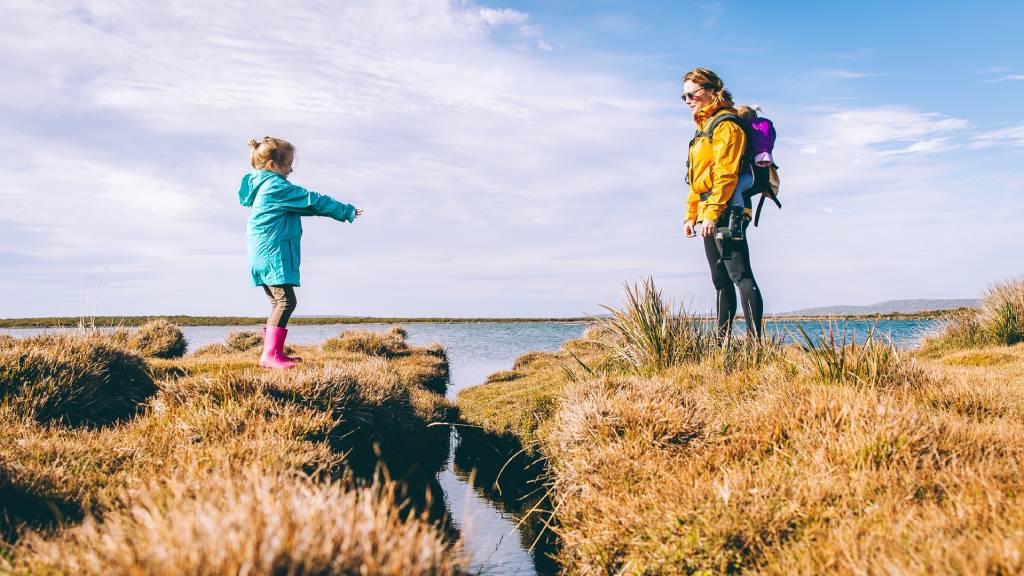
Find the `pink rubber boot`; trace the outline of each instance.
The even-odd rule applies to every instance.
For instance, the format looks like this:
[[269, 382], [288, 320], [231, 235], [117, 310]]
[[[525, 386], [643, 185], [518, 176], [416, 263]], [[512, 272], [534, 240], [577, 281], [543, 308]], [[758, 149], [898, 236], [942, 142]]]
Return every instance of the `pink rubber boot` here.
[[[290, 356], [284, 353], [284, 349], [282, 346], [282, 354], [287, 360], [295, 363], [299, 363], [303, 361], [303, 358], [298, 356]], [[263, 326], [261, 330], [261, 335], [265, 340], [266, 334], [267, 327]]]
[[287, 329], [276, 327], [266, 327], [263, 351], [259, 362], [259, 366], [267, 368], [284, 369], [292, 368], [295, 364], [289, 360], [283, 353], [283, 349], [287, 334]]

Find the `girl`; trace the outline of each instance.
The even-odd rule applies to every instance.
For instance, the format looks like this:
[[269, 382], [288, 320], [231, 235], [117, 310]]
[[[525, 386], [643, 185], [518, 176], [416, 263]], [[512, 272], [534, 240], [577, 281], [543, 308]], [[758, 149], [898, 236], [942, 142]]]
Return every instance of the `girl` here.
[[752, 184], [753, 178], [744, 172], [744, 154], [746, 150], [746, 136], [742, 127], [736, 123], [723, 121], [715, 126], [714, 132], [708, 132], [716, 115], [736, 114], [731, 93], [725, 89], [723, 81], [712, 71], [705, 68], [697, 68], [685, 74], [682, 98], [690, 109], [698, 131], [689, 148], [687, 181], [691, 183], [684, 229], [685, 237], [695, 237], [698, 223], [717, 296], [718, 335], [724, 339], [730, 332], [737, 307], [735, 286], [739, 288], [748, 334], [760, 339], [762, 331], [763, 301], [751, 268], [749, 247], [744, 233], [737, 239], [716, 233], [718, 228], [729, 226], [730, 211], [743, 210], [742, 192]]
[[288, 321], [296, 306], [294, 287], [299, 286], [300, 243], [302, 232], [300, 216], [328, 216], [340, 221], [352, 222], [364, 212], [350, 205], [339, 202], [328, 196], [309, 191], [290, 183], [287, 178], [292, 171], [295, 150], [292, 144], [277, 138], [265, 137], [260, 141], [253, 139], [249, 141], [253, 171], [243, 177], [239, 191], [240, 205], [252, 208], [247, 224], [247, 249], [253, 285], [262, 287], [271, 302], [271, 312], [264, 330], [263, 352], [258, 364], [262, 367], [281, 369], [291, 368], [301, 358], [285, 356], [284, 351]]

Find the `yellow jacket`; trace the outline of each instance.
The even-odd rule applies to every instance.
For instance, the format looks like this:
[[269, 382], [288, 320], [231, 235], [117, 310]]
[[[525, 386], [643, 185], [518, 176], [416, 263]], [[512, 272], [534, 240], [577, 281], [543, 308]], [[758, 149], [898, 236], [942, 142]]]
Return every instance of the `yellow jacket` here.
[[[686, 220], [696, 222], [707, 220], [716, 222], [724, 212], [737, 185], [739, 169], [746, 146], [746, 137], [742, 129], [734, 122], [725, 121], [717, 125], [712, 140], [705, 137], [697, 138], [689, 150], [689, 170], [687, 176], [690, 183], [690, 191], [687, 201]], [[714, 116], [727, 113], [736, 114], [735, 108], [725, 107], [714, 109], [710, 106], [699, 111], [694, 119], [703, 132]], [[706, 199], [702, 201], [700, 195], [707, 194]]]

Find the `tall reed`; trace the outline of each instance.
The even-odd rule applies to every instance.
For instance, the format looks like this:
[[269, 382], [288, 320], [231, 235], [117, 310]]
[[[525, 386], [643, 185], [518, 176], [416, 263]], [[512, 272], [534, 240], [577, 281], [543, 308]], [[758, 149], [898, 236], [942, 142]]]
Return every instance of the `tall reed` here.
[[1024, 341], [1024, 279], [1014, 279], [992, 284], [983, 295], [980, 310], [959, 310], [950, 315], [945, 323], [934, 333], [926, 336], [922, 344], [923, 350], [934, 352], [945, 350], [968, 348], [992, 345], [1009, 346]]
[[854, 331], [845, 324], [840, 324], [830, 319], [821, 323], [821, 333], [819, 338], [812, 337], [803, 326], [797, 325], [799, 344], [812, 371], [816, 373], [822, 381], [830, 383], [859, 383], [872, 386], [891, 387], [916, 386], [927, 380], [927, 375], [885, 335], [879, 334], [875, 326], [869, 328], [863, 342], [857, 343]]
[[611, 317], [599, 321], [599, 327], [596, 331], [601, 343], [618, 359], [639, 375], [650, 376], [671, 366], [687, 362], [699, 362], [718, 348], [715, 330], [707, 321], [695, 317], [682, 306], [673, 312], [673, 304], [662, 297], [661, 291], [656, 288], [652, 278], [648, 277], [639, 284], [625, 285], [624, 306], [620, 309], [604, 305]]

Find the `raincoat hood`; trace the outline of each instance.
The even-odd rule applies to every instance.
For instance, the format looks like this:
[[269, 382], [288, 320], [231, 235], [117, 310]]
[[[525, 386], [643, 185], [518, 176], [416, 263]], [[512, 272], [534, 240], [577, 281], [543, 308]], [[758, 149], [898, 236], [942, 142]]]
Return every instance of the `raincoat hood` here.
[[262, 170], [248, 173], [243, 178], [239, 190], [239, 200], [241, 205], [250, 208], [253, 204], [260, 186], [269, 179], [274, 176], [281, 177], [271, 172]]

